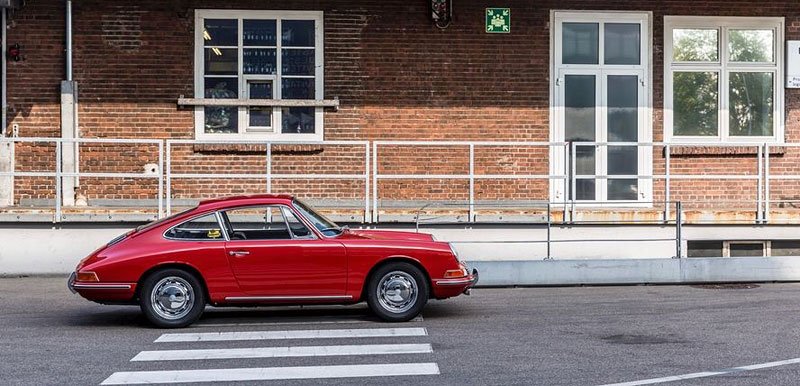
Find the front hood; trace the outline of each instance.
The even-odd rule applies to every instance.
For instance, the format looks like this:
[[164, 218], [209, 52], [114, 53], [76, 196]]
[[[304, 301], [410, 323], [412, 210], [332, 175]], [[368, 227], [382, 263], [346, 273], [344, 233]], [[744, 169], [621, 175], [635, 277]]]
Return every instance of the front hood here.
[[348, 229], [338, 237], [344, 239], [362, 239], [385, 240], [421, 241], [433, 241], [433, 237], [429, 234], [412, 232], [379, 230], [350, 230]]

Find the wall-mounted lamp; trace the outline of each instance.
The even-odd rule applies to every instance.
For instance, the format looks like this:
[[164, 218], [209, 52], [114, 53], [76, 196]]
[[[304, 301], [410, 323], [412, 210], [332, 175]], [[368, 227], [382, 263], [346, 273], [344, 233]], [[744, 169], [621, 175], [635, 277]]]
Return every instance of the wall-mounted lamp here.
[[24, 59], [21, 54], [21, 47], [19, 43], [15, 43], [8, 48], [8, 56], [10, 60], [15, 61], [20, 61]]
[[452, 21], [452, 0], [430, 0], [430, 5], [431, 17], [436, 26], [443, 29], [448, 27]]

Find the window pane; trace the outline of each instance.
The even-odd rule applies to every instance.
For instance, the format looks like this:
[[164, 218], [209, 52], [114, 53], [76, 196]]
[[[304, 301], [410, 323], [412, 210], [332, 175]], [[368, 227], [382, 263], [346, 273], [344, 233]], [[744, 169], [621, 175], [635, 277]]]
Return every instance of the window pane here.
[[[236, 133], [238, 130], [238, 109], [232, 106], [228, 107], [214, 106], [206, 106], [204, 109], [204, 115], [205, 119], [204, 126], [205, 133]], [[204, 79], [205, 86], [204, 97], [211, 99], [234, 99], [238, 98], [238, 87], [237, 78], [218, 78], [208, 77]]]
[[210, 48], [205, 48], [204, 56], [205, 60], [205, 75], [238, 75], [238, 50], [234, 48], [229, 49], [223, 48], [212, 47]]
[[729, 243], [730, 253], [730, 257], [764, 257], [764, 245], [761, 243]]
[[277, 41], [276, 34], [276, 20], [243, 20], [243, 46], [275, 46]]
[[282, 108], [282, 133], [315, 133], [315, 108], [311, 107], [294, 107], [290, 108]]
[[284, 208], [284, 214], [291, 231], [294, 236], [300, 238], [313, 236], [308, 228], [301, 222], [300, 222], [290, 210]]
[[729, 113], [730, 135], [735, 136], [773, 136], [773, 73], [757, 72], [731, 72], [730, 77], [730, 109]]
[[608, 190], [607, 194], [609, 200], [618, 200], [633, 201], [637, 200], [638, 192], [638, 183], [637, 179], [609, 179], [607, 185]]
[[718, 30], [714, 29], [673, 29], [673, 61], [715, 62], [719, 60], [718, 47]]
[[204, 80], [205, 89], [204, 94], [205, 98], [226, 99], [234, 99], [238, 98], [238, 80], [234, 77], [206, 77]]
[[575, 183], [576, 191], [575, 200], [596, 200], [595, 188], [596, 184], [594, 179], [577, 179]]
[[609, 142], [638, 142], [638, 110], [639, 88], [638, 76], [634, 75], [608, 75], [607, 80], [608, 117], [607, 115], [608, 137]]
[[315, 99], [315, 78], [282, 78], [282, 84], [281, 93], [282, 99]]
[[771, 256], [800, 256], [800, 241], [796, 240], [776, 240], [771, 242]]
[[249, 95], [250, 99], [273, 99], [273, 88], [272, 81], [252, 81], [248, 83], [249, 91]]
[[723, 253], [723, 241], [687, 241], [687, 257], [722, 257]]
[[673, 72], [673, 134], [677, 136], [714, 136], [718, 134], [718, 72]]
[[315, 47], [314, 28], [314, 20], [282, 20], [282, 45], [285, 47]]
[[237, 37], [238, 29], [238, 21], [234, 19], [204, 19], [204, 44], [206, 47], [215, 46], [238, 46], [238, 41]]
[[729, 30], [729, 45], [730, 61], [737, 62], [772, 62], [774, 57], [773, 50], [774, 39], [772, 30]]
[[[272, 107], [249, 107], [249, 127], [272, 127]], [[248, 91], [250, 99], [273, 99], [273, 86], [272, 81], [252, 81], [248, 83]]]
[[225, 213], [231, 226], [231, 240], [257, 240], [290, 239], [291, 237], [281, 212], [278, 207], [252, 207], [250, 208], [242, 208], [226, 211]]
[[282, 75], [314, 75], [315, 63], [315, 51], [312, 49], [283, 49], [281, 53], [282, 67]]
[[637, 23], [606, 23], [604, 26], [604, 60], [605, 64], [631, 65], [636, 65], [640, 64], [640, 50], [641, 46], [640, 33], [640, 25]]
[[638, 151], [637, 146], [608, 146], [608, 175], [638, 175]]
[[165, 236], [169, 238], [191, 240], [224, 240], [220, 227], [215, 214], [209, 214], [193, 220], [188, 221], [172, 228], [165, 233]]
[[562, 63], [567, 64], [598, 64], [599, 28], [599, 23], [562, 23]]
[[277, 66], [276, 49], [243, 49], [243, 70], [244, 74], [275, 74]]

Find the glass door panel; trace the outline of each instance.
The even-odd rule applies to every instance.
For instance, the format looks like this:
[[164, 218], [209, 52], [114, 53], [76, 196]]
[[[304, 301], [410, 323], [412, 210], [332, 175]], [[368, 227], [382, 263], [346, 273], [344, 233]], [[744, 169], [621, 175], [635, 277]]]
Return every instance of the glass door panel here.
[[[606, 148], [606, 155], [607, 175], [639, 175], [638, 154], [639, 150], [637, 146], [630, 144], [638, 142], [639, 122], [639, 77], [635, 75], [608, 75], [606, 80], [607, 84], [606, 113], [606, 137], [609, 144]], [[634, 178], [607, 178], [607, 200], [636, 200], [638, 196], [638, 180]], [[625, 143], [617, 146], [610, 145], [615, 142]]]
[[[564, 108], [565, 142], [595, 142], [597, 138], [597, 112], [598, 108], [596, 95], [597, 87], [597, 77], [593, 75], [568, 74], [564, 76]], [[576, 175], [596, 175], [597, 152], [594, 146], [576, 146], [573, 162], [575, 162], [574, 169]], [[575, 178], [575, 200], [594, 200], [596, 195], [595, 179]]]

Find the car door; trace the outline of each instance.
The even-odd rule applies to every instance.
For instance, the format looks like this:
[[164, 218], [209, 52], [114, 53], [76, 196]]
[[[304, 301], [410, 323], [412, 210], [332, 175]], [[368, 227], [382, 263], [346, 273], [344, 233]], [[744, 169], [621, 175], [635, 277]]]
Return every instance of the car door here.
[[301, 222], [297, 218], [290, 208], [280, 205], [243, 207], [222, 211], [222, 217], [226, 223], [229, 239], [226, 243], [226, 251], [231, 266], [241, 290], [254, 300], [332, 299], [345, 296], [347, 281], [347, 259], [345, 247], [335, 240], [319, 238]]

